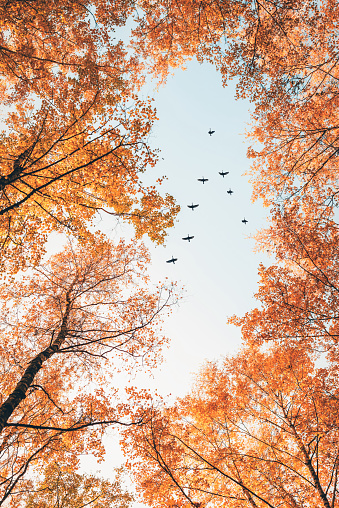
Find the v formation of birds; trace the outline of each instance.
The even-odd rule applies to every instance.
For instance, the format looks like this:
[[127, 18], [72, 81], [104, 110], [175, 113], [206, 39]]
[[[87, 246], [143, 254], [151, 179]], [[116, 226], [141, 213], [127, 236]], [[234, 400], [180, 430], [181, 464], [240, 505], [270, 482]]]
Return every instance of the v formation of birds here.
[[[194, 236], [188, 234], [187, 236], [181, 239], [190, 242], [193, 238], [194, 240]], [[191, 205], [187, 205], [187, 207], [191, 209], [192, 211], [200, 205], [198, 204], [194, 204], [192, 203]], [[166, 263], [171, 263], [175, 264], [175, 263], [178, 259], [179, 258], [174, 258], [173, 255], [171, 259], [166, 261]], [[203, 177], [201, 178], [196, 179], [203, 184], [208, 181], [208, 179]], [[225, 176], [229, 174], [229, 172], [222, 171], [218, 173], [224, 178]], [[208, 132], [209, 135], [211, 136], [216, 132], [210, 128]], [[234, 191], [231, 188], [226, 192], [230, 195], [232, 195]], [[247, 221], [245, 217], [241, 222], [245, 224], [246, 225], [248, 221]]]

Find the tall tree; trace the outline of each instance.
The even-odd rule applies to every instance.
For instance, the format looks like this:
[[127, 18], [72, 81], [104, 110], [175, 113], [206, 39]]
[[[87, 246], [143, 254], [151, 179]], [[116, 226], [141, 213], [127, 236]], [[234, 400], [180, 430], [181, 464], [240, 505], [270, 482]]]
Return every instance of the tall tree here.
[[[309, 81], [318, 86], [322, 76], [329, 83], [328, 69], [336, 66], [336, 56], [334, 42], [337, 36], [335, 28], [338, 5], [331, 0], [318, 4], [311, 1], [301, 2], [299, 0], [254, 2], [233, 0], [226, 3], [219, 0], [198, 3], [191, 0], [181, 3], [170, 0], [158, 2], [156, 6], [148, 0], [144, 0], [140, 5], [139, 25], [134, 32], [136, 50], [149, 60], [152, 71], [166, 76], [170, 68], [183, 64], [188, 58], [197, 57], [199, 61], [207, 60], [217, 65], [226, 81], [230, 78], [239, 77], [238, 93], [257, 101], [275, 100], [297, 95]], [[326, 21], [329, 31], [322, 29]]]
[[166, 340], [157, 333], [162, 309], [169, 305], [172, 291], [159, 288], [152, 293], [147, 290], [145, 267], [149, 260], [143, 245], [126, 245], [122, 242], [116, 247], [97, 238], [97, 242], [87, 249], [70, 244], [64, 251], [36, 269], [32, 277], [2, 285], [1, 291], [1, 364], [0, 428], [1, 438], [0, 461], [0, 505], [20, 498], [20, 493], [25, 491], [30, 482], [26, 474], [31, 467], [55, 461], [75, 467], [81, 453], [94, 453], [98, 458], [103, 455], [102, 435], [107, 427], [114, 425], [141, 425], [144, 421], [143, 403], [135, 404], [131, 415], [127, 411], [126, 399], [117, 399], [116, 375], [118, 370], [153, 366], [159, 358], [159, 350]]
[[159, 243], [163, 241], [166, 229], [172, 225], [179, 208], [169, 194], [162, 198], [154, 186], [146, 187], [140, 180], [140, 176], [147, 168], [155, 165], [158, 156], [147, 146], [147, 139], [154, 117], [151, 106], [135, 100], [133, 108], [126, 100], [113, 95], [109, 103], [101, 91], [84, 99], [80, 83], [79, 87], [75, 86], [57, 101], [57, 112], [47, 105], [28, 118], [23, 111], [10, 116], [10, 132], [0, 138], [2, 173], [0, 180], [0, 261], [2, 265], [15, 260], [10, 267], [15, 269], [38, 261], [44, 251], [44, 243], [50, 231], [66, 231], [79, 238], [89, 236], [88, 228], [97, 211], [123, 217], [133, 224], [139, 237], [145, 233], [154, 241]]
[[304, 348], [329, 352], [329, 358], [337, 356], [339, 275], [338, 268], [338, 241], [339, 229], [334, 220], [325, 215], [322, 221], [310, 213], [311, 217], [306, 217], [301, 206], [291, 206], [284, 209], [275, 208], [269, 230], [261, 232], [258, 239], [262, 249], [270, 249], [276, 257], [276, 264], [268, 267], [260, 266], [259, 270], [260, 280], [257, 295], [258, 307], [250, 311], [243, 318], [235, 317], [229, 321], [241, 327], [243, 337], [247, 344], [265, 344], [273, 341], [280, 345], [293, 344], [296, 349]]
[[317, 508], [333, 508], [338, 506], [338, 431], [338, 385], [337, 368], [315, 368], [315, 356], [287, 347], [262, 350], [256, 346], [242, 349], [238, 355], [217, 364], [210, 363], [203, 369], [191, 394], [180, 400], [173, 407], [154, 410], [147, 424], [126, 437], [129, 447], [129, 465], [133, 469], [143, 500], [151, 506], [204, 507], [301, 508], [305, 506]]
[[[136, 95], [142, 79], [136, 59], [128, 55], [121, 42], [114, 39], [114, 30], [124, 24], [133, 4], [123, 1], [112, 5], [103, 0], [99, 0], [88, 4], [76, 1], [26, 2], [14, 0], [0, 4], [0, 21], [3, 28], [0, 37], [0, 63], [3, 105], [11, 106], [9, 110], [4, 109], [4, 122], [0, 139], [1, 152], [0, 193], [0, 268], [12, 261], [11, 270], [36, 262], [41, 258], [46, 237], [51, 231], [65, 230], [79, 237], [86, 237], [92, 219], [99, 210], [124, 217], [133, 224], [139, 237], [145, 233], [158, 243], [163, 241], [166, 228], [171, 226], [179, 208], [170, 196], [161, 196], [155, 186], [144, 186], [139, 176], [147, 169], [156, 166], [157, 154], [148, 146], [148, 136], [155, 118], [155, 112], [148, 100], [140, 101]], [[156, 176], [153, 183], [160, 182]]]
[[[338, 4], [330, 0], [319, 3], [310, 1], [256, 2], [186, 2], [162, 1], [155, 4], [146, 0], [141, 4], [140, 23], [134, 34], [137, 51], [145, 57], [150, 56], [150, 69], [165, 78], [170, 68], [184, 64], [187, 59], [194, 57], [214, 63], [220, 70], [225, 82], [231, 77], [239, 77], [237, 97], [249, 97], [255, 104], [252, 138], [264, 146], [249, 151], [249, 155], [257, 159], [253, 167], [254, 197], [262, 197], [266, 205], [272, 207], [272, 227], [258, 235], [259, 245], [274, 252], [278, 262], [274, 267], [260, 267], [261, 280], [257, 297], [260, 305], [243, 318], [234, 318], [230, 321], [242, 327], [245, 346], [239, 354], [220, 365], [211, 364], [202, 372], [193, 392], [172, 407], [152, 410], [147, 425], [126, 437], [124, 441], [143, 499], [153, 506], [288, 507], [338, 507], [338, 287], [338, 227], [334, 220], [333, 208], [337, 203], [338, 124], [337, 120], [338, 80]], [[320, 359], [323, 367], [316, 367]]]
[[[306, 82], [303, 89], [297, 93], [286, 91], [277, 94], [272, 99], [257, 107], [254, 116], [254, 124], [251, 137], [256, 145], [256, 149], [250, 149], [248, 155], [254, 159], [252, 170], [253, 195], [262, 199], [268, 207], [273, 203], [300, 202], [308, 211], [309, 198], [313, 198], [313, 205], [317, 210], [319, 216], [323, 214], [325, 207], [331, 211], [338, 203], [338, 186], [336, 176], [339, 152], [338, 108], [339, 84], [339, 69], [335, 55], [325, 63], [331, 67], [319, 64], [319, 69], [313, 70], [314, 64], [311, 60], [309, 64], [311, 77], [300, 73], [300, 82]], [[314, 59], [322, 57], [320, 52], [314, 54]]]
[[[209, 363], [200, 374], [193, 392], [170, 407], [154, 407], [146, 426], [129, 435], [125, 434], [125, 444], [129, 462], [144, 500], [152, 506], [163, 506], [167, 494], [173, 506], [204, 506], [294, 508], [313, 507], [334, 508], [339, 505], [338, 454], [338, 305], [339, 284], [338, 259], [338, 225], [326, 214], [321, 221], [316, 211], [306, 220], [301, 204], [275, 208], [269, 230], [260, 234], [261, 247], [273, 250], [277, 263], [267, 268], [261, 265], [259, 287], [256, 297], [260, 305], [241, 318], [233, 317], [230, 322], [241, 327], [244, 344], [239, 354], [218, 363]], [[311, 211], [312, 200], [308, 198]]]

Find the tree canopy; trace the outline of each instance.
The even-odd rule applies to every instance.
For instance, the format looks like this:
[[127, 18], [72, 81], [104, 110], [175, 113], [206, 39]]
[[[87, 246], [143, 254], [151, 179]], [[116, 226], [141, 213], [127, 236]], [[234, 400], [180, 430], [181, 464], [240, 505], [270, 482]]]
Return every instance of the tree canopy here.
[[129, 449], [129, 464], [133, 469], [143, 498], [148, 505], [157, 507], [166, 506], [270, 507], [298, 508], [304, 506], [329, 508], [338, 505], [337, 477], [338, 473], [338, 424], [338, 395], [337, 367], [317, 368], [313, 356], [304, 351], [287, 347], [264, 350], [252, 346], [242, 350], [239, 354], [218, 364], [208, 363], [199, 376], [193, 391], [186, 397], [176, 402], [175, 406], [152, 411], [147, 425], [126, 436]]
[[138, 238], [146, 233], [157, 243], [163, 242], [167, 228], [172, 226], [179, 209], [170, 195], [161, 196], [155, 185], [161, 181], [161, 174], [154, 178], [154, 185], [144, 186], [141, 177], [142, 173], [156, 164], [158, 153], [148, 145], [148, 137], [156, 116], [150, 100], [140, 100], [137, 95], [142, 79], [137, 59], [129, 56], [121, 41], [115, 41], [113, 35], [116, 28], [124, 24], [131, 9], [130, 3], [115, 4], [114, 8], [101, 1], [86, 5], [78, 2], [28, 2], [7, 2], [0, 7], [0, 21], [7, 28], [1, 32], [0, 65], [3, 103], [9, 107], [4, 110], [4, 122], [0, 139], [1, 152], [0, 195], [0, 230], [1, 260], [4, 268], [12, 261], [10, 269], [14, 270], [39, 261], [43, 252], [47, 235], [53, 231], [66, 232], [83, 239], [90, 236], [89, 228], [98, 210], [123, 217], [134, 225]]
[[197, 377], [196, 384], [188, 395], [170, 405], [157, 401], [149, 412], [149, 421], [132, 434], [126, 433], [122, 441], [142, 499], [150, 506], [241, 507], [301, 508], [307, 507], [338, 507], [337, 388], [338, 355], [337, 310], [338, 276], [336, 208], [338, 192], [337, 172], [338, 148], [337, 104], [338, 90], [337, 27], [338, 3], [333, 1], [315, 2], [221, 2], [149, 2], [145, 0], [139, 14], [140, 23], [134, 32], [135, 48], [145, 59], [150, 71], [164, 80], [173, 67], [183, 66], [191, 58], [211, 62], [219, 69], [225, 85], [232, 78], [237, 79], [237, 98], [250, 98], [254, 106], [253, 121], [249, 136], [254, 146], [247, 153], [254, 161], [250, 174], [253, 187], [253, 199], [261, 199], [270, 210], [269, 226], [256, 235], [258, 249], [271, 254], [274, 260], [271, 266], [259, 266], [258, 306], [242, 317], [235, 316], [228, 322], [241, 327], [243, 343], [238, 353], [205, 366]]
[[[80, 455], [87, 452], [103, 458], [102, 434], [110, 426], [126, 427], [122, 441], [142, 499], [153, 507], [204, 507], [338, 508], [338, 226], [335, 220], [339, 194], [337, 168], [339, 153], [338, 100], [338, 3], [333, 0], [192, 1], [158, 0], [105, 2], [5, 0], [0, 4], [0, 96], [3, 106], [0, 139], [0, 236], [1, 306], [0, 485], [0, 505], [31, 508], [47, 506], [128, 506], [131, 499], [117, 484], [76, 473]], [[119, 401], [114, 383], [117, 367], [132, 370], [139, 361], [144, 369], [157, 364], [165, 340], [159, 332], [162, 311], [170, 305], [173, 287], [151, 289], [145, 269], [150, 260], [142, 244], [113, 244], [92, 229], [99, 212], [121, 217], [133, 224], [137, 239], [146, 233], [155, 243], [162, 243], [179, 210], [172, 196], [159, 194], [160, 175], [155, 176], [153, 185], [144, 186], [142, 173], [156, 165], [158, 154], [148, 141], [157, 114], [151, 99], [141, 99], [140, 90], [148, 74], [164, 82], [169, 72], [193, 58], [215, 64], [225, 85], [229, 79], [237, 79], [237, 98], [249, 98], [254, 106], [248, 157], [255, 159], [250, 172], [254, 199], [260, 198], [271, 211], [269, 227], [257, 234], [257, 247], [274, 255], [272, 266], [259, 266], [258, 306], [242, 317], [231, 317], [230, 323], [241, 327], [244, 342], [238, 354], [204, 366], [190, 394], [168, 406], [140, 390], [130, 389], [129, 400]], [[46, 242], [51, 232], [66, 232], [70, 239], [66, 249], [49, 260], [43, 259]], [[115, 39], [116, 31], [132, 18], [135, 23], [130, 47]], [[39, 479], [33, 483], [28, 472], [39, 471]], [[18, 270], [30, 268], [30, 273], [17, 275]]]
[[315, 196], [320, 215], [324, 205], [332, 207], [337, 201], [336, 169], [338, 153], [337, 101], [339, 72], [337, 55], [338, 37], [337, 23], [338, 15], [338, 2], [331, 0], [321, 2], [292, 0], [284, 1], [223, 1], [197, 2], [190, 0], [184, 2], [170, 1], [153, 2], [146, 0], [141, 3], [139, 15], [139, 24], [134, 32], [135, 47], [137, 52], [145, 58], [151, 72], [164, 80], [173, 67], [184, 66], [186, 61], [193, 58], [213, 63], [220, 72], [225, 85], [234, 77], [237, 81], [237, 98], [250, 98], [254, 105], [253, 126], [250, 132], [254, 147], [249, 150], [249, 156], [256, 158], [252, 170], [253, 199], [261, 198], [266, 206], [281, 202], [296, 200], [304, 202], [305, 196]]
[[45, 469], [43, 478], [39, 484], [35, 486], [35, 491], [28, 496], [25, 508], [85, 508], [85, 506], [89, 506], [93, 508], [128, 508], [133, 500], [132, 496], [128, 492], [124, 490], [121, 484], [121, 479], [118, 470], [114, 483], [93, 475], [79, 474], [73, 471], [69, 471], [58, 464], [54, 463], [47, 466]]
[[101, 442], [105, 429], [110, 426], [130, 426], [144, 424], [145, 412], [141, 398], [139, 404], [134, 403], [133, 416], [128, 410], [129, 402], [119, 402], [117, 386], [114, 380], [118, 369], [134, 369], [139, 365], [148, 369], [158, 361], [160, 349], [166, 341], [158, 332], [162, 309], [170, 305], [172, 288], [159, 288], [150, 293], [144, 266], [150, 261], [142, 245], [125, 245], [122, 241], [116, 248], [108, 241], [100, 241], [85, 250], [79, 245], [69, 244], [66, 249], [35, 269], [33, 275], [15, 283], [11, 282], [1, 288], [1, 365], [0, 431], [2, 437], [0, 503], [20, 496], [20, 492], [26, 490], [29, 479], [24, 475], [30, 467], [58, 461], [77, 467], [80, 454], [92, 453], [100, 459], [105, 451]]

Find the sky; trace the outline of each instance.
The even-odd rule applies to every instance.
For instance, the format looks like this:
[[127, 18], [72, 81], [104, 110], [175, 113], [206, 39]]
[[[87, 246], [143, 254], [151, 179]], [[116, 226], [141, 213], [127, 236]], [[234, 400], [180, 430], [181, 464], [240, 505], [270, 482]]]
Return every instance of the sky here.
[[[214, 360], [221, 355], [233, 353], [239, 345], [240, 335], [236, 327], [226, 325], [227, 318], [234, 314], [242, 315], [254, 305], [253, 293], [256, 289], [258, 266], [260, 262], [268, 263], [268, 257], [253, 252], [255, 241], [249, 237], [265, 225], [267, 211], [258, 203], [251, 203], [251, 187], [244, 173], [249, 169], [249, 161], [246, 157], [248, 141], [243, 134], [250, 119], [248, 102], [234, 100], [235, 86], [222, 87], [220, 77], [210, 65], [191, 62], [185, 71], [179, 70], [155, 96], [155, 103], [159, 119], [152, 133], [150, 140], [152, 145], [161, 149], [160, 161], [156, 169], [148, 173], [147, 182], [153, 182], [158, 176], [167, 175], [167, 181], [162, 186], [162, 192], [168, 192], [174, 196], [181, 208], [176, 224], [169, 232], [165, 247], [155, 247], [150, 241], [144, 240], [151, 252], [152, 261], [150, 273], [153, 280], [158, 281], [167, 277], [185, 288], [182, 300], [165, 324], [164, 332], [170, 337], [171, 345], [161, 369], [154, 373], [156, 384], [164, 392], [180, 396], [186, 393], [192, 381], [192, 373], [196, 372], [205, 359]], [[105, 224], [104, 231], [113, 238], [124, 233], [124, 227], [118, 228]], [[179, 258], [175, 265], [165, 263], [173, 256]], [[188, 234], [195, 236], [190, 243], [181, 239]], [[193, 202], [200, 205], [193, 211], [186, 206]], [[197, 180], [203, 176], [209, 180], [204, 185]], [[218, 171], [230, 171], [226, 177], [220, 176]], [[211, 127], [216, 133], [209, 137], [208, 131]], [[245, 217], [249, 221], [246, 225], [241, 222]], [[235, 192], [231, 195], [226, 193], [230, 188]]]
[[[188, 392], [197, 372], [206, 360], [216, 360], [236, 352], [241, 342], [240, 331], [235, 327], [227, 324], [227, 318], [234, 314], [242, 315], [254, 307], [259, 263], [269, 264], [269, 257], [253, 251], [255, 243], [251, 236], [264, 226], [268, 212], [259, 202], [251, 203], [251, 186], [245, 173], [251, 165], [245, 154], [250, 141], [245, 136], [245, 130], [249, 129], [251, 105], [246, 101], [235, 100], [235, 83], [223, 89], [220, 76], [211, 65], [188, 62], [187, 70], [178, 70], [154, 96], [153, 84], [149, 84], [142, 92], [155, 97], [158, 120], [150, 136], [151, 147], [161, 149], [159, 164], [145, 175], [146, 183], [154, 182], [159, 176], [167, 175], [167, 179], [162, 186], [162, 192], [168, 192], [174, 196], [181, 208], [176, 224], [169, 232], [165, 246], [155, 247], [149, 240], [143, 239], [151, 252], [152, 262], [148, 272], [155, 283], [167, 277], [185, 288], [181, 300], [164, 324], [163, 333], [170, 338], [170, 348], [164, 351], [164, 363], [150, 376], [139, 374], [126, 381], [139, 387], [156, 388], [161, 395], [171, 400]], [[83, 468], [90, 472], [99, 471], [108, 476], [113, 467], [123, 460], [115, 438], [111, 436], [106, 442], [109, 458], [99, 467], [94, 460], [87, 458], [82, 462]], [[131, 236], [131, 228], [115, 222], [111, 217], [101, 219], [97, 225], [113, 239]], [[181, 239], [188, 234], [195, 236], [190, 243]], [[179, 259], [174, 265], [165, 262], [173, 256]], [[193, 202], [200, 205], [193, 211], [186, 206]], [[209, 180], [204, 184], [197, 181], [203, 176]], [[223, 179], [218, 171], [230, 171]], [[132, 508], [140, 508], [145, 506], [136, 502]], [[216, 132], [211, 136], [207, 135], [210, 128]], [[231, 196], [226, 192], [230, 188], [235, 192]], [[246, 225], [241, 222], [245, 217], [249, 221]]]

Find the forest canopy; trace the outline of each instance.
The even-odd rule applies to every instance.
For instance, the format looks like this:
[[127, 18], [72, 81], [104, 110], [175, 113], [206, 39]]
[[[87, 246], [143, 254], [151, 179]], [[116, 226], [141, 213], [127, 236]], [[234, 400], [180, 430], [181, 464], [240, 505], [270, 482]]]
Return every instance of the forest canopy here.
[[[77, 472], [81, 455], [88, 453], [104, 458], [103, 437], [108, 428], [123, 428], [121, 442], [141, 500], [153, 507], [338, 508], [338, 302], [339, 284], [336, 209], [338, 205], [339, 106], [338, 28], [339, 6], [335, 0], [313, 1], [184, 0], [132, 1], [2, 0], [0, 4], [0, 97], [2, 104], [0, 143], [0, 251], [1, 289], [0, 506], [33, 508], [58, 507], [127, 508], [133, 500], [118, 477], [108, 480]], [[171, 404], [140, 388], [127, 389], [124, 401], [119, 400], [115, 384], [117, 367], [131, 373], [137, 366], [145, 371], [158, 365], [166, 341], [160, 329], [164, 314], [177, 299], [175, 287], [163, 283], [154, 288], [146, 272], [151, 260], [140, 239], [145, 233], [155, 244], [162, 244], [180, 209], [173, 196], [161, 193], [162, 174], [144, 186], [142, 175], [157, 165], [159, 151], [149, 143], [156, 116], [153, 100], [141, 94], [143, 83], [152, 77], [165, 84], [169, 74], [192, 58], [214, 64], [224, 85], [236, 78], [238, 99], [247, 98], [254, 104], [247, 156], [253, 160], [250, 172], [254, 200], [259, 199], [270, 211], [268, 227], [256, 235], [258, 250], [271, 252], [272, 265], [260, 265], [256, 307], [242, 316], [233, 316], [228, 322], [241, 328], [243, 345], [236, 354], [205, 365], [197, 376], [195, 385], [187, 395]], [[132, 223], [136, 239], [114, 243], [94, 226], [98, 212]], [[48, 259], [45, 245], [53, 232], [67, 239], [65, 249]], [[118, 28], [131, 21], [134, 27], [128, 46], [114, 37]]]

